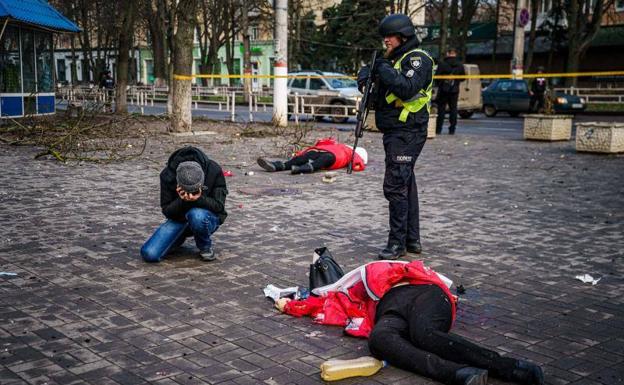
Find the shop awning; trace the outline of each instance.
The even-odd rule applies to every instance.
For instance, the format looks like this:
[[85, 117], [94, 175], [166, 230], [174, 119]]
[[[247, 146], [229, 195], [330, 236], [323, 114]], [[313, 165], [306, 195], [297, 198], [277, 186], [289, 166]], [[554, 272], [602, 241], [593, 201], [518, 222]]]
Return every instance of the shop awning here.
[[4, 22], [8, 17], [8, 19], [59, 32], [79, 32], [80, 28], [44, 0], [0, 0], [0, 21]]

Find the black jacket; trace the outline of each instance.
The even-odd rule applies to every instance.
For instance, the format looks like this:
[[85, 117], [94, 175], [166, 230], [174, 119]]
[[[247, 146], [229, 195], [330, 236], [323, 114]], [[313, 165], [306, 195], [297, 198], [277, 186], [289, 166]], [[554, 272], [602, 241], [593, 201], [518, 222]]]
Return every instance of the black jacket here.
[[[181, 222], [186, 222], [185, 214], [191, 209], [195, 207], [207, 209], [219, 217], [220, 223], [223, 223], [227, 215], [225, 208], [225, 200], [228, 193], [224, 176], [221, 167], [214, 161], [208, 158], [206, 154], [199, 149], [191, 146], [187, 146], [175, 151], [170, 157], [165, 168], [160, 172], [161, 195], [161, 206], [163, 214], [169, 219]], [[194, 161], [200, 164], [205, 174], [204, 186], [201, 197], [197, 201], [191, 202], [183, 201], [176, 192], [177, 183], [176, 178], [176, 170], [179, 164], [185, 161]]]
[[398, 120], [403, 107], [396, 107], [394, 103], [388, 104], [385, 99], [387, 94], [393, 93], [402, 100], [407, 100], [413, 97], [422, 89], [426, 89], [431, 82], [434, 63], [423, 53], [415, 52], [407, 56], [401, 63], [401, 72], [393, 68], [393, 64], [407, 52], [418, 47], [419, 43], [417, 38], [413, 37], [395, 50], [387, 60], [380, 60], [376, 63], [375, 70], [377, 92], [375, 106], [375, 114], [376, 124], [380, 131], [385, 132], [393, 130], [427, 130], [424, 126], [430, 117], [426, 107], [415, 113], [409, 113], [406, 123]]
[[[439, 64], [436, 71], [436, 75], [459, 75], [457, 76], [465, 75], [463, 64], [455, 57], [448, 57]], [[438, 93], [442, 92], [447, 93], [459, 93], [459, 86], [463, 79], [458, 80], [454, 79], [441, 79], [436, 81], [438, 88]]]

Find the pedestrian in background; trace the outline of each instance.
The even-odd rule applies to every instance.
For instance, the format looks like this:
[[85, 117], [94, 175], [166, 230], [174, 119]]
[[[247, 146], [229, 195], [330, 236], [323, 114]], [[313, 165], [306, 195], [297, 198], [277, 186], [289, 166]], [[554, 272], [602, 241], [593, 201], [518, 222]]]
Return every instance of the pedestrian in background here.
[[[447, 106], [449, 109], [449, 134], [454, 135], [456, 130], [458, 109], [458, 103], [459, 87], [463, 79], [441, 79], [436, 81], [438, 88], [436, 99], [437, 110], [436, 133], [441, 135]], [[436, 75], [443, 75], [460, 76], [465, 75], [463, 64], [457, 57], [456, 49], [452, 48], [447, 51], [446, 56], [442, 62], [437, 66]]]
[[370, 74], [376, 79], [375, 121], [378, 128], [383, 134], [383, 141], [385, 152], [385, 173], [383, 187], [384, 194], [389, 203], [389, 220], [390, 230], [386, 247], [377, 255], [381, 259], [397, 259], [407, 252], [420, 253], [422, 249], [420, 240], [418, 192], [414, 172], [414, 165], [426, 141], [429, 116], [429, 106], [432, 92], [433, 60], [427, 52], [419, 48], [420, 42], [416, 36], [414, 25], [408, 16], [401, 14], [392, 14], [384, 18], [379, 25], [379, 32], [383, 39], [386, 49], [384, 56], [375, 63], [373, 75], [368, 67], [363, 67], [358, 74], [358, 86], [362, 91]]
[[[547, 89], [548, 85], [547, 81], [545, 77], [537, 77], [531, 82], [531, 87], [530, 112], [538, 112], [544, 108], [545, 104], [545, 93]], [[537, 74], [541, 74], [544, 72], [544, 68], [540, 66], [537, 70]]]

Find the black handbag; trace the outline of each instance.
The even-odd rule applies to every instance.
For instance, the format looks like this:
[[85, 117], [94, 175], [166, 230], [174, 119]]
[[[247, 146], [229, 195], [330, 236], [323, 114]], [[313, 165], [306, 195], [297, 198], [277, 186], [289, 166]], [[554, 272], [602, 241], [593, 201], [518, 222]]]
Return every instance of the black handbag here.
[[310, 264], [309, 279], [309, 290], [312, 291], [313, 289], [334, 283], [340, 279], [344, 274], [343, 270], [334, 259], [329, 251], [326, 247], [316, 248], [314, 252], [320, 256], [314, 263]]

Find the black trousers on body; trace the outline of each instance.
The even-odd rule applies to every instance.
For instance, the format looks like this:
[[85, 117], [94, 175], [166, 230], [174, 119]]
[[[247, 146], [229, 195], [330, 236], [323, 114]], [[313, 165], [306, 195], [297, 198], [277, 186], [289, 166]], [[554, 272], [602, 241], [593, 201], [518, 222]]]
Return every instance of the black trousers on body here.
[[440, 92], [436, 98], [437, 109], [436, 132], [437, 134], [441, 134], [443, 126], [446, 110], [446, 106], [449, 105], [449, 133], [452, 134], [455, 132], [457, 123], [458, 107], [458, 97], [459, 93], [454, 93]]
[[419, 224], [419, 209], [418, 194], [414, 170], [415, 163], [426, 141], [427, 134], [426, 129], [426, 122], [413, 131], [391, 131], [383, 134], [383, 140], [385, 155], [385, 172], [383, 186], [384, 197], [389, 201], [389, 221], [390, 231], [387, 245], [397, 244], [404, 248], [407, 241], [420, 241]]
[[434, 285], [406, 285], [393, 288], [381, 299], [377, 307], [375, 325], [369, 338], [369, 347], [372, 355], [399, 368], [419, 374], [450, 385], [455, 384], [455, 371], [468, 366], [487, 369], [491, 375], [505, 380], [509, 380], [517, 360], [501, 356], [496, 352], [477, 345], [460, 336], [449, 333], [452, 320], [451, 305], [443, 290]]
[[302, 166], [306, 164], [310, 163], [315, 171], [323, 169], [328, 169], [334, 164], [336, 160], [335, 156], [331, 153], [322, 151], [309, 151], [301, 155], [296, 156], [285, 162], [284, 161], [284, 165], [286, 170], [290, 170], [293, 165], [298, 166]]

